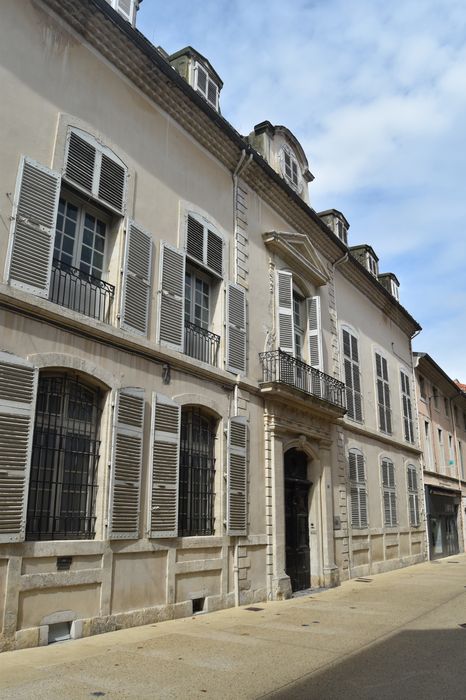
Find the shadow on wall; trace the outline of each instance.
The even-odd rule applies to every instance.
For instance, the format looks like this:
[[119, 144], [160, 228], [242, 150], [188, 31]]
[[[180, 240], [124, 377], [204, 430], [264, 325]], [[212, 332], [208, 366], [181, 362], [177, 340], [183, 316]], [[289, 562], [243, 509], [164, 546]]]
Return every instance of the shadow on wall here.
[[[265, 697], [286, 700], [372, 700], [459, 700], [466, 697], [466, 627], [456, 629], [437, 629], [401, 632], [358, 653], [352, 654], [344, 660], [328, 666], [323, 671], [310, 675]], [[458, 624], [466, 623], [466, 610]]]

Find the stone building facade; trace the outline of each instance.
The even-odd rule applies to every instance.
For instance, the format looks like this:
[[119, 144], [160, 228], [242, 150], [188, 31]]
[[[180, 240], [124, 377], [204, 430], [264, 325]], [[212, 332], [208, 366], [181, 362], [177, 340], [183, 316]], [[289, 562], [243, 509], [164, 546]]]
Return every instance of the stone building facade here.
[[0, 610], [2, 649], [21, 648], [224, 607], [284, 597], [307, 587], [336, 585], [343, 579], [420, 561], [425, 555], [421, 508], [411, 506], [420, 484], [418, 430], [413, 408], [411, 338], [420, 328], [398, 301], [396, 277], [379, 275], [369, 246], [348, 248], [348, 221], [336, 209], [318, 214], [310, 207], [308, 185], [313, 180], [301, 144], [287, 128], [263, 122], [244, 138], [219, 114], [221, 80], [208, 61], [190, 46], [171, 56], [153, 46], [135, 28], [136, 0], [4, 0], [0, 30], [2, 168], [0, 172], [0, 328]]
[[460, 385], [450, 378], [434, 360], [427, 353], [414, 353], [418, 411], [421, 437], [422, 455], [429, 557], [435, 559], [465, 551], [466, 475], [466, 396]]

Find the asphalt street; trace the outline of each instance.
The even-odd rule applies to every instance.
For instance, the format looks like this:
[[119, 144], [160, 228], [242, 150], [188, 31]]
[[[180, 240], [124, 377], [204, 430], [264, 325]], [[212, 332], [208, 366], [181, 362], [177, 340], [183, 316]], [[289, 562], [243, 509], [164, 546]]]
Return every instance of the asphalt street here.
[[390, 698], [401, 700], [463, 700], [466, 696], [466, 554], [345, 583], [338, 588], [320, 592], [310, 592], [288, 601], [266, 603], [191, 617], [38, 648], [0, 654], [0, 700], [57, 700], [103, 698], [107, 700], [192, 698], [231, 699], [252, 699], [267, 698], [321, 700], [384, 700]]

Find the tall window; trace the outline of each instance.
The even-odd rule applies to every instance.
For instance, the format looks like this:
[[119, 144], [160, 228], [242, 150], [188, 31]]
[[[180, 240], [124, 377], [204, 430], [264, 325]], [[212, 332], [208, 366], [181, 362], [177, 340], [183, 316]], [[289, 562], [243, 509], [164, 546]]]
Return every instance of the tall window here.
[[39, 381], [33, 442], [27, 518], [27, 540], [75, 539], [92, 539], [95, 535], [95, 500], [97, 489], [97, 472], [100, 444], [99, 433], [101, 410], [101, 395], [98, 389], [89, 386], [75, 377], [64, 375], [42, 375]]
[[299, 359], [303, 360], [303, 356], [305, 337], [305, 332], [306, 324], [304, 308], [305, 300], [293, 290], [293, 313], [294, 327], [295, 349], [295, 356]]
[[384, 517], [385, 526], [392, 527], [397, 526], [397, 516], [396, 493], [395, 481], [394, 464], [389, 458], [383, 458], [381, 462], [382, 483], [383, 491]]
[[347, 416], [357, 421], [362, 421], [362, 401], [360, 379], [358, 341], [356, 337], [344, 328], [343, 333], [343, 344], [344, 366], [347, 406]]
[[216, 421], [199, 408], [190, 407], [182, 410], [181, 427], [180, 461], [179, 484], [179, 526], [178, 531], [180, 536], [210, 535], [214, 534], [214, 494]]
[[409, 517], [411, 526], [419, 526], [420, 522], [419, 511], [419, 504], [418, 485], [417, 470], [414, 465], [408, 465], [407, 470], [408, 499], [409, 501]]
[[404, 435], [405, 439], [412, 444], [414, 441], [414, 427], [412, 411], [411, 392], [410, 378], [402, 369], [400, 372], [402, 401]]
[[392, 430], [391, 419], [390, 392], [387, 360], [379, 354], [377, 352], [375, 356], [376, 362], [377, 388], [379, 423], [379, 429], [386, 433], [391, 434]]
[[287, 180], [296, 188], [299, 184], [299, 176], [298, 165], [297, 161], [290, 151], [284, 148], [284, 173]]
[[349, 452], [349, 470], [350, 486], [351, 508], [351, 521], [352, 527], [359, 528], [366, 528], [368, 523], [367, 510], [367, 495], [364, 459], [363, 453], [357, 449], [351, 449]]
[[425, 455], [425, 468], [429, 470], [433, 470], [434, 465], [431, 434], [430, 431], [430, 425], [428, 421], [425, 421], [424, 424]]

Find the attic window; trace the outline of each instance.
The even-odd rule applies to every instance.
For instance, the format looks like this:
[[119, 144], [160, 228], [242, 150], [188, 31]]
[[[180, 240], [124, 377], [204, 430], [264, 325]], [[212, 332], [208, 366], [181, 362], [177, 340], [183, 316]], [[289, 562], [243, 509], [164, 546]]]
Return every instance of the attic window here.
[[397, 285], [394, 280], [391, 280], [391, 292], [394, 298], [398, 301], [399, 301], [399, 289]]
[[379, 275], [378, 274], [378, 267], [377, 262], [373, 256], [369, 253], [367, 253], [367, 269], [375, 276]]
[[284, 175], [290, 184], [295, 188], [299, 188], [299, 178], [298, 163], [296, 159], [291, 152], [287, 149], [283, 149], [283, 153]]
[[134, 19], [135, 11], [136, 0], [106, 0], [115, 10], [132, 24]]
[[209, 103], [213, 107], [218, 111], [218, 86], [209, 76], [207, 71], [199, 63], [195, 63], [195, 72], [194, 89], [200, 93]]
[[342, 221], [338, 220], [337, 223], [337, 234], [341, 241], [342, 240], [347, 246], [348, 242], [348, 234], [346, 226], [344, 225]]

